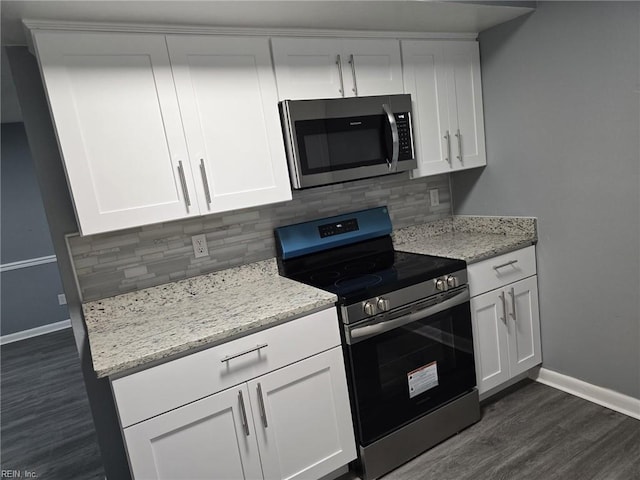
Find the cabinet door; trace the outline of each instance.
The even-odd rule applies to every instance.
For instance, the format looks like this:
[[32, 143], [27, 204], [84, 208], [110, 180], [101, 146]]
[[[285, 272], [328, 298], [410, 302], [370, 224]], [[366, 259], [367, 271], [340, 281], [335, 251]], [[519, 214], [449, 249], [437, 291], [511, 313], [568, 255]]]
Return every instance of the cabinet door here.
[[353, 40], [344, 40], [342, 50], [343, 68], [343, 72], [345, 87], [345, 96], [356, 96], [395, 94], [400, 94], [404, 92], [403, 83], [400, 48], [399, 41], [394, 39], [355, 39]]
[[201, 204], [202, 213], [225, 211], [290, 200], [291, 191], [278, 112], [276, 90], [267, 38], [256, 38], [200, 36], [168, 36], [167, 40], [183, 122], [191, 160], [191, 166]]
[[249, 382], [249, 388], [256, 426], [264, 476], [269, 479], [300, 479], [319, 478], [345, 465], [356, 458], [355, 444], [341, 347], [337, 347], [261, 377]]
[[448, 102], [447, 75], [442, 42], [426, 41], [402, 41], [404, 69], [404, 91], [412, 95], [414, 145], [418, 168], [413, 171], [413, 176], [418, 177], [437, 174], [451, 171], [453, 151], [455, 138], [450, 123]]
[[451, 119], [455, 119], [451, 126], [452, 134], [453, 162], [455, 170], [470, 168], [486, 165], [486, 157], [484, 133], [484, 125], [479, 50], [477, 42], [461, 41], [443, 42], [445, 60], [447, 65], [447, 75], [449, 115]]
[[124, 436], [128, 451], [131, 469], [135, 479], [171, 480], [180, 479], [198, 480], [219, 479], [262, 479], [262, 474], [253, 420], [250, 409], [247, 388], [245, 384], [200, 400], [124, 429]]
[[[85, 235], [177, 219], [199, 214], [181, 122], [164, 35], [77, 33], [36, 31], [34, 37], [46, 90], [81, 232]], [[184, 177], [179, 175], [180, 161]]]
[[510, 334], [509, 353], [511, 368], [511, 377], [520, 374], [541, 363], [541, 347], [537, 281], [537, 276], [533, 276], [505, 287], [509, 306]]
[[345, 96], [345, 90], [350, 91], [350, 87], [344, 88], [344, 75], [349, 72], [343, 71], [344, 60], [341, 54], [341, 43], [340, 39], [320, 38], [271, 38], [277, 83], [278, 95], [279, 100], [292, 99], [335, 98]]
[[510, 378], [507, 323], [505, 307], [507, 299], [503, 301], [501, 295], [504, 295], [504, 290], [496, 290], [471, 298], [470, 303], [471, 307], [476, 373], [479, 393], [483, 393], [501, 384]]

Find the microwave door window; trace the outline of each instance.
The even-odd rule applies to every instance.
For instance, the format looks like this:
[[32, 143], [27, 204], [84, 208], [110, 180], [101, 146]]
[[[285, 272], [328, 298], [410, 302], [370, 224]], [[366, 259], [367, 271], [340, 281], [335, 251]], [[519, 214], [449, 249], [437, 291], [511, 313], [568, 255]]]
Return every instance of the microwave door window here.
[[385, 137], [380, 133], [383, 129], [382, 117], [375, 116], [344, 119], [318, 120], [301, 121], [297, 123], [297, 132], [300, 148], [302, 174], [314, 174], [341, 170], [363, 166], [374, 165], [386, 162], [385, 145], [380, 141]]

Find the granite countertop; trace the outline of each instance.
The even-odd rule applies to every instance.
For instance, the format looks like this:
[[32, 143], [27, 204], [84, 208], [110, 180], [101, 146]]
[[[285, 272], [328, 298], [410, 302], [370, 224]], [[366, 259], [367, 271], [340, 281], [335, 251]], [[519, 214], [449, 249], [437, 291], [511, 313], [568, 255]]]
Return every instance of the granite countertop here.
[[[160, 362], [196, 349], [214, 345], [334, 305], [337, 298], [334, 294], [282, 277], [278, 273], [275, 258], [83, 304], [83, 311], [87, 328], [94, 369], [98, 377], [120, 374], [139, 367]], [[528, 246], [537, 242], [536, 219], [528, 217], [495, 217], [455, 216], [434, 222], [398, 229], [393, 234], [394, 245], [399, 250], [462, 259], [470, 263]]]
[[94, 369], [98, 377], [110, 376], [195, 349], [228, 340], [334, 305], [336, 300], [335, 295], [280, 276], [274, 259], [263, 261], [88, 303], [83, 305]]
[[532, 217], [494, 217], [472, 216], [455, 216], [435, 222], [403, 228], [394, 232], [394, 247], [400, 250], [416, 253], [434, 255], [465, 260], [467, 263], [471, 263], [529, 246], [537, 243], [537, 230], [536, 219]]

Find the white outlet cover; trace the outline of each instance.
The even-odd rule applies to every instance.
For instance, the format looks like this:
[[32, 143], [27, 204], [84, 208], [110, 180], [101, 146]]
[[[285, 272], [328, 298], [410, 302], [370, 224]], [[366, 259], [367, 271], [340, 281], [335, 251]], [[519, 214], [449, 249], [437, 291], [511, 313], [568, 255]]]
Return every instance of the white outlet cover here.
[[205, 234], [201, 234], [192, 236], [192, 242], [194, 253], [195, 258], [205, 257], [209, 255], [207, 243]]
[[439, 201], [439, 193], [438, 189], [431, 189], [430, 191], [429, 189], [430, 198], [430, 202], [431, 206], [438, 206], [440, 202]]
[[59, 305], [66, 305], [66, 298], [65, 294], [58, 294], [58, 301]]

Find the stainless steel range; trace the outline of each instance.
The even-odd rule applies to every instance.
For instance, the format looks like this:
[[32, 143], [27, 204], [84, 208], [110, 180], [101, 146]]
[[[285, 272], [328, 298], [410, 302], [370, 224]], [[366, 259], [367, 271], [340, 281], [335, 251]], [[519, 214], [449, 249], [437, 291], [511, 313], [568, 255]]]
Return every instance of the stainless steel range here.
[[358, 469], [365, 480], [377, 478], [480, 419], [474, 363], [471, 318], [465, 261], [394, 250], [390, 234], [392, 227], [387, 207], [380, 207], [279, 228], [275, 230], [280, 275], [336, 293], [339, 316], [343, 326], [343, 342], [354, 424], [359, 450]]

